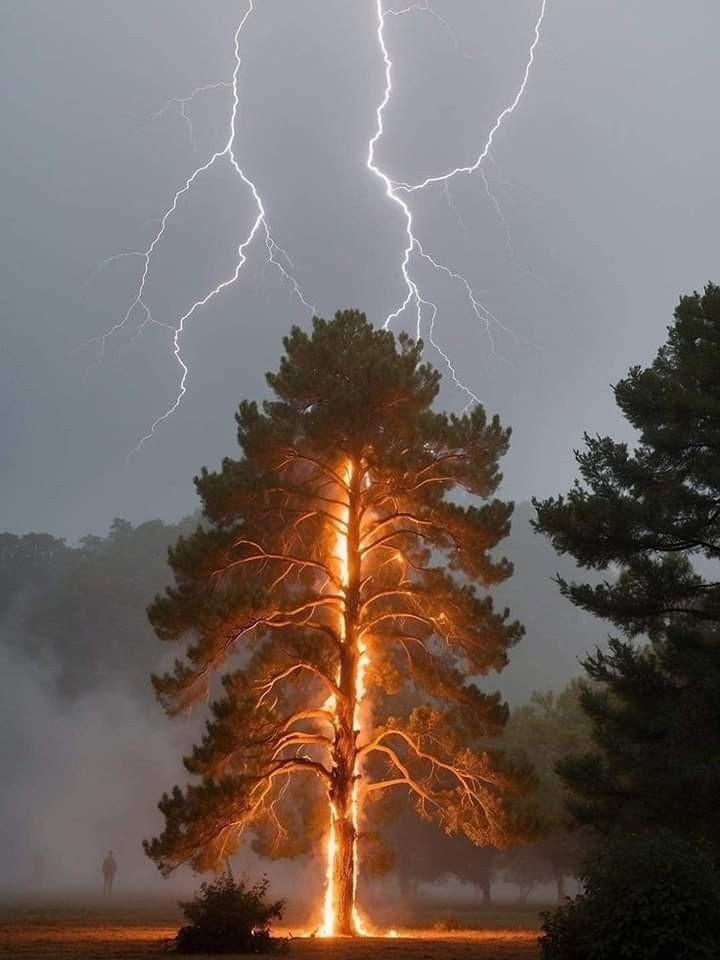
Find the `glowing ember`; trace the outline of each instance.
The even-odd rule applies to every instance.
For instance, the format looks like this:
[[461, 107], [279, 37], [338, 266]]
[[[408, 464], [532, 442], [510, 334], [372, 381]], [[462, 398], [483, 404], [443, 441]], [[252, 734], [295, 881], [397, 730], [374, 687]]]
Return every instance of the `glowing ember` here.
[[322, 923], [318, 932], [321, 937], [330, 937], [334, 935], [336, 918], [335, 905], [335, 867], [337, 851], [336, 822], [336, 812], [331, 802], [330, 807], [330, 826], [328, 835], [327, 848], [326, 885], [324, 897]]
[[[318, 932], [321, 937], [330, 937], [337, 934], [338, 920], [338, 900], [339, 892], [337, 888], [338, 852], [338, 811], [331, 799], [330, 804], [330, 821], [326, 851], [326, 881], [321, 925]], [[369, 936], [355, 903], [359, 868], [357, 844], [359, 816], [359, 781], [357, 760], [353, 754], [351, 798], [350, 804], [353, 835], [352, 918], [352, 926], [358, 935]], [[338, 566], [338, 578], [342, 593], [346, 594], [349, 583], [349, 547], [347, 533], [351, 508], [347, 506], [340, 513], [334, 551]], [[364, 647], [359, 652], [352, 680], [352, 691], [351, 696], [354, 701], [353, 720], [353, 731], [359, 730], [361, 721], [360, 704], [365, 695], [365, 672], [370, 661], [366, 651]], [[339, 619], [339, 634], [342, 643], [348, 643], [344, 604]], [[345, 484], [350, 487], [353, 475], [353, 465], [349, 460], [340, 472]], [[337, 702], [336, 696], [329, 696], [323, 707], [336, 714]], [[341, 681], [340, 670], [335, 680], [339, 685]]]

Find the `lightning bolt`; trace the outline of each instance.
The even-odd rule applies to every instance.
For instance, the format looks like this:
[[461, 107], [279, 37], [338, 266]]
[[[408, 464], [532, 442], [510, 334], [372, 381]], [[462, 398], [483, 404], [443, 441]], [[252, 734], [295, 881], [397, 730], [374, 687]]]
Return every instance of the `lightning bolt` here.
[[[416, 184], [402, 182], [396, 183], [396, 188], [410, 193], [422, 190], [434, 183], [444, 183], [461, 173], [471, 174], [480, 168], [481, 164], [486, 160], [492, 147], [496, 135], [505, 121], [517, 108], [525, 93], [536, 56], [536, 51], [541, 39], [542, 28], [547, 9], [548, 0], [541, 0], [540, 10], [535, 24], [533, 39], [529, 49], [528, 57], [520, 85], [511, 103], [500, 112], [492, 126], [482, 149], [474, 162], [468, 165], [456, 167], [448, 172], [428, 177]], [[378, 0], [378, 9], [381, 20], [380, 30], [382, 34], [382, 22], [384, 18], [382, 10], [382, 0]]]
[[414, 259], [425, 261], [434, 269], [462, 285], [472, 313], [485, 328], [492, 353], [496, 355], [492, 327], [493, 323], [517, 342], [530, 343], [516, 336], [481, 301], [466, 278], [424, 251], [414, 232], [412, 211], [406, 198], [411, 194], [422, 191], [435, 184], [441, 184], [448, 204], [466, 232], [464, 221], [449, 192], [449, 182], [461, 172], [470, 175], [480, 169], [488, 193], [503, 223], [508, 228], [498, 202], [491, 193], [481, 164], [488, 158], [496, 136], [506, 119], [516, 110], [526, 90], [540, 41], [548, 0], [542, 0], [521, 82], [512, 100], [497, 116], [475, 161], [414, 183], [393, 179], [377, 165], [376, 148], [384, 133], [384, 113], [392, 95], [392, 62], [385, 36], [386, 19], [422, 11], [432, 13], [450, 34], [457, 50], [457, 38], [449, 24], [427, 4], [414, 3], [398, 10], [384, 9], [383, 0], [376, 0], [377, 40], [384, 64], [385, 84], [382, 98], [376, 109], [376, 128], [368, 144], [367, 167], [383, 183], [386, 196], [400, 209], [405, 225], [406, 242], [401, 261], [401, 271], [407, 292], [400, 305], [388, 314], [384, 323], [386, 329], [412, 304], [415, 309], [417, 335], [421, 333], [424, 307], [430, 309], [428, 339], [447, 365], [454, 383], [468, 398], [468, 404], [479, 402], [477, 396], [459, 378], [451, 359], [434, 338], [438, 306], [422, 295], [418, 281], [412, 269]]
[[[231, 83], [223, 84], [232, 90], [232, 104], [227, 142], [221, 149], [214, 152], [206, 161], [195, 169], [176, 193], [159, 221], [159, 228], [145, 251], [132, 251], [109, 258], [101, 266], [106, 265], [122, 256], [140, 256], [144, 263], [135, 296], [122, 318], [101, 335], [90, 339], [83, 346], [98, 343], [100, 348], [98, 362], [102, 361], [108, 340], [127, 325], [136, 311], [142, 310], [143, 318], [132, 339], [136, 339], [148, 324], [155, 324], [172, 332], [173, 355], [180, 370], [178, 390], [174, 400], [166, 410], [154, 419], [145, 433], [127, 455], [126, 462], [154, 436], [157, 430], [179, 407], [187, 391], [189, 369], [182, 355], [181, 342], [186, 324], [195, 314], [223, 291], [236, 282], [247, 259], [249, 249], [258, 234], [263, 237], [267, 255], [266, 264], [272, 264], [279, 272], [284, 282], [288, 284], [303, 307], [312, 313], [316, 312], [314, 307], [305, 297], [298, 283], [285, 264], [292, 268], [292, 263], [286, 252], [274, 241], [264, 203], [257, 187], [243, 169], [235, 151], [235, 143], [240, 102], [239, 76], [242, 63], [241, 52], [241, 36], [248, 19], [255, 9], [255, 0], [249, 0], [249, 5], [234, 34], [234, 67]], [[184, 196], [189, 193], [199, 178], [221, 161], [226, 161], [253, 197], [256, 214], [249, 231], [238, 245], [236, 265], [231, 275], [193, 303], [174, 325], [161, 322], [154, 318], [144, 298], [147, 282], [151, 271], [153, 255], [166, 232], [167, 225]], [[197, 88], [187, 97], [170, 100], [156, 116], [168, 109], [172, 103], [180, 103], [182, 115], [188, 120], [184, 107], [200, 92], [224, 86], [220, 83]]]
[[[134, 250], [109, 257], [97, 266], [88, 284], [101, 269], [125, 257], [140, 258], [142, 268], [135, 295], [124, 315], [103, 334], [88, 340], [83, 345], [99, 344], [97, 363], [102, 363], [108, 341], [140, 314], [140, 320], [129, 342], [133, 343], [151, 323], [172, 334], [172, 352], [180, 373], [176, 396], [167, 409], [153, 420], [146, 432], [128, 454], [128, 459], [156, 434], [157, 429], [177, 410], [185, 396], [190, 372], [182, 353], [182, 338], [189, 319], [237, 281], [248, 256], [248, 251], [259, 234], [266, 247], [265, 265], [273, 265], [305, 310], [315, 314], [315, 307], [307, 300], [295, 278], [293, 262], [273, 237], [261, 193], [242, 167], [234, 148], [240, 104], [241, 35], [255, 7], [255, 0], [248, 0], [248, 6], [234, 34], [234, 67], [231, 80], [197, 86], [188, 96], [171, 98], [149, 119], [161, 117], [175, 105], [186, 125], [194, 150], [196, 143], [188, 106], [201, 94], [223, 88], [231, 90], [232, 99], [227, 140], [222, 148], [212, 153], [205, 162], [196, 167], [176, 193], [158, 222], [158, 228], [145, 250]], [[519, 105], [527, 89], [541, 36], [549, 0], [542, 0], [521, 81], [512, 100], [496, 117], [475, 160], [413, 183], [392, 178], [377, 164], [376, 149], [385, 132], [384, 115], [393, 93], [392, 75], [393, 65], [385, 35], [387, 19], [422, 13], [435, 19], [449, 37], [457, 53], [472, 58], [480, 55], [465, 52], [449, 21], [425, 0], [397, 9], [385, 9], [383, 0], [373, 0], [376, 12], [376, 36], [384, 67], [384, 90], [376, 111], [376, 126], [368, 142], [366, 167], [382, 183], [386, 197], [398, 208], [404, 223], [405, 243], [399, 263], [406, 293], [401, 301], [385, 318], [386, 329], [412, 306], [418, 338], [425, 327], [429, 341], [447, 367], [456, 387], [467, 397], [467, 407], [480, 399], [459, 377], [449, 354], [441, 345], [437, 335], [438, 305], [420, 284], [416, 268], [422, 264], [460, 286], [471, 313], [486, 332], [492, 355], [498, 356], [493, 333], [497, 329], [518, 343], [536, 345], [518, 336], [485, 305], [467, 278], [427, 251], [415, 233], [410, 197], [438, 184], [468, 241], [468, 230], [450, 191], [450, 182], [461, 174], [471, 175], [479, 170], [488, 196], [505, 230], [507, 251], [516, 260], [507, 222], [497, 198], [491, 191], [483, 165], [486, 159], [495, 164], [491, 151], [498, 132]], [[253, 199], [256, 214], [248, 231], [238, 245], [236, 263], [232, 274], [194, 302], [174, 324], [156, 319], [145, 300], [146, 287], [152, 269], [153, 255], [180, 203], [207, 171], [224, 161], [238, 177]]]

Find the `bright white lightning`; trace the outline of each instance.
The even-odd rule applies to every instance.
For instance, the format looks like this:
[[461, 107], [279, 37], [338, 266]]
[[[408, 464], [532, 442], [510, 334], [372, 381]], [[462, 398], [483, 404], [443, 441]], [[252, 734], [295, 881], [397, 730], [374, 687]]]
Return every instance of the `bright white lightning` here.
[[476, 171], [487, 158], [492, 147], [496, 135], [505, 121], [517, 108], [525, 93], [535, 59], [537, 48], [540, 42], [542, 29], [547, 9], [548, 0], [541, 0], [540, 11], [534, 27], [534, 34], [521, 82], [514, 98], [509, 105], [500, 112], [490, 130], [484, 145], [476, 160], [471, 164], [457, 167], [443, 174], [428, 177], [416, 184], [401, 182], [395, 184], [396, 188], [410, 193], [422, 190], [434, 183], [442, 183], [461, 173], [471, 174]]
[[[142, 259], [143, 267], [135, 297], [123, 317], [103, 334], [88, 340], [85, 344], [98, 343], [100, 347], [98, 362], [102, 361], [107, 341], [128, 324], [137, 310], [142, 311], [142, 318], [129, 342], [133, 343], [149, 323], [159, 326], [172, 333], [174, 357], [180, 369], [178, 392], [169, 408], [155, 419], [128, 456], [138, 451], [154, 434], [158, 427], [177, 410], [186, 393], [189, 370], [182, 356], [181, 341], [187, 321], [227, 287], [235, 283], [247, 259], [247, 251], [258, 233], [263, 236], [267, 253], [266, 263], [274, 266], [305, 308], [314, 313], [315, 307], [306, 299], [292, 273], [292, 261], [272, 237], [264, 204], [255, 184], [244, 172], [234, 151], [239, 103], [240, 42], [243, 29], [255, 6], [255, 0], [248, 0], [249, 5], [234, 34], [235, 64], [231, 82], [222, 81], [197, 87], [188, 96], [171, 98], [153, 117], [159, 117], [177, 104], [194, 144], [194, 130], [186, 108], [199, 94], [224, 87], [232, 91], [232, 106], [227, 143], [196, 168], [177, 192], [159, 222], [159, 228], [146, 250], [115, 255], [102, 262], [94, 272], [123, 257], [136, 257]], [[180, 202], [203, 174], [223, 160], [227, 161], [253, 197], [257, 214], [249, 231], [239, 245], [236, 266], [230, 276], [192, 304], [175, 325], [156, 320], [144, 299], [154, 252]], [[435, 331], [438, 307], [421, 289], [413, 268], [420, 261], [461, 285], [470, 309], [487, 334], [492, 354], [496, 356], [493, 326], [518, 342], [523, 342], [484, 305], [467, 279], [426, 252], [414, 233], [412, 211], [403, 196], [419, 192], [434, 184], [440, 184], [449, 205], [467, 237], [467, 229], [450, 194], [450, 181], [460, 173], [480, 172], [488, 195], [505, 229], [508, 251], [515, 260], [508, 228], [497, 199], [491, 192], [482, 166], [485, 160], [494, 161], [490, 151], [497, 133], [506, 119], [515, 111], [525, 93], [540, 41], [548, 0], [542, 0], [521, 82], [512, 101], [494, 120], [482, 149], [474, 162], [414, 183], [391, 179], [377, 164], [375, 154], [377, 145], [384, 132], [384, 112], [392, 94], [392, 63], [385, 37], [386, 19], [413, 13], [426, 13], [435, 18], [449, 36], [456, 51], [468, 57], [476, 56], [462, 52], [458, 38], [448, 21], [425, 0], [412, 3], [400, 9], [384, 9], [382, 0], [376, 0], [377, 40], [384, 61], [385, 81], [383, 96], [376, 110], [376, 129], [368, 144], [366, 167], [383, 182], [386, 196], [401, 209], [407, 241], [403, 252], [400, 267], [407, 292], [400, 305], [387, 316], [384, 323], [386, 328], [411, 305], [415, 308], [417, 336], [421, 334], [426, 315], [429, 341], [448, 367], [455, 385], [468, 397], [468, 403], [478, 402], [478, 397], [459, 378], [451, 359], [438, 342]]]
[[377, 38], [385, 69], [385, 85], [382, 99], [376, 110], [376, 129], [368, 144], [367, 168], [383, 182], [386, 194], [401, 210], [404, 218], [407, 241], [401, 263], [401, 271], [405, 282], [407, 293], [401, 304], [387, 316], [384, 325], [386, 329], [411, 303], [415, 306], [418, 337], [421, 331], [423, 306], [429, 306], [431, 310], [428, 336], [432, 345], [439, 353], [449, 368], [453, 381], [474, 402], [478, 401], [476, 395], [460, 380], [448, 355], [438, 344], [434, 336], [437, 306], [421, 296], [418, 283], [411, 269], [413, 255], [417, 254], [434, 268], [462, 284], [471, 309], [477, 319], [483, 323], [489, 338], [491, 351], [495, 353], [491, 329], [491, 322], [520, 343], [519, 338], [480, 302], [467, 279], [424, 252], [413, 230], [413, 216], [407, 201], [398, 195], [400, 191], [409, 194], [421, 191], [433, 184], [441, 184], [449, 204], [464, 230], [465, 225], [449, 194], [449, 181], [460, 173], [471, 174], [480, 168], [489, 195], [489, 188], [481, 166], [489, 155], [496, 135], [505, 120], [514, 112], [525, 93], [539, 43], [548, 0], [542, 0], [521, 82], [513, 100], [495, 119], [480, 153], [473, 164], [457, 167], [441, 175], [431, 176], [416, 184], [394, 180], [378, 166], [375, 157], [376, 147], [384, 132], [384, 113], [392, 94], [392, 63], [385, 37], [385, 19], [420, 11], [430, 12], [441, 21], [455, 42], [455, 35], [447, 22], [427, 4], [414, 3], [398, 10], [384, 9], [382, 0], [376, 0]]
[[411, 256], [416, 249], [422, 254], [422, 250], [414, 234], [412, 214], [406, 202], [396, 194], [394, 182], [375, 163], [375, 146], [384, 132], [383, 115], [392, 91], [392, 64], [385, 41], [384, 32], [385, 17], [389, 15], [398, 15], [415, 8], [410, 7], [396, 13], [392, 11], [383, 12], [382, 0], [377, 0], [377, 14], [378, 18], [377, 35], [385, 66], [385, 84], [384, 95], [376, 111], [377, 128], [368, 145], [367, 166], [384, 184], [386, 194], [401, 210], [405, 219], [407, 242], [401, 265], [402, 274], [406, 284], [407, 294], [401, 305], [387, 316], [383, 326], [387, 329], [413, 300], [416, 308], [416, 327], [418, 339], [421, 335], [423, 308], [428, 306], [431, 311], [429, 338], [433, 346], [443, 358], [447, 365], [453, 380], [460, 390], [466, 394], [469, 403], [479, 402], [478, 397], [459, 380], [451, 360], [434, 339], [434, 328], [437, 311], [437, 305], [422, 296], [417, 282], [410, 273]]
[[[181, 372], [177, 395], [171, 405], [153, 421], [147, 431], [128, 454], [128, 458], [139, 451], [145, 442], [152, 438], [158, 427], [177, 410], [186, 393], [189, 370], [181, 351], [181, 340], [187, 321], [200, 309], [237, 280], [247, 258], [247, 251], [258, 233], [263, 236], [267, 254], [266, 263], [270, 263], [278, 269], [284, 281], [289, 284], [298, 299], [307, 310], [314, 313], [315, 307], [306, 300], [297, 282], [278, 258], [278, 253], [291, 266], [289, 257], [272, 236], [264, 204], [255, 183], [247, 176], [240, 164], [234, 149], [240, 100], [239, 91], [239, 75], [242, 62], [240, 50], [241, 34], [250, 15], [255, 10], [255, 0], [249, 0], [249, 5], [236, 30], [234, 37], [234, 54], [235, 64], [231, 82], [225, 85], [232, 89], [232, 107], [227, 141], [222, 149], [214, 152], [206, 162], [196, 168], [177, 192], [160, 220], [159, 228], [145, 252], [133, 251], [125, 255], [143, 257], [143, 269], [135, 297], [123, 317], [102, 335], [88, 340], [85, 345], [97, 343], [101, 346], [98, 362], [102, 360], [107, 342], [115, 334], [125, 327], [137, 309], [142, 309], [144, 316], [132, 339], [136, 338], [149, 323], [164, 327], [173, 333], [173, 354]], [[144, 296], [155, 250], [165, 234], [167, 223], [177, 209], [180, 201], [192, 188], [198, 178], [224, 158], [251, 193], [255, 206], [256, 214], [250, 229], [238, 246], [236, 266], [232, 274], [191, 305], [174, 326], [156, 320], [144, 300]], [[216, 84], [196, 89], [187, 98], [174, 98], [182, 107], [182, 112], [185, 117], [184, 107], [200, 91], [222, 85]], [[122, 254], [104, 261], [103, 265], [119, 258]], [[168, 101], [164, 110], [174, 101]]]

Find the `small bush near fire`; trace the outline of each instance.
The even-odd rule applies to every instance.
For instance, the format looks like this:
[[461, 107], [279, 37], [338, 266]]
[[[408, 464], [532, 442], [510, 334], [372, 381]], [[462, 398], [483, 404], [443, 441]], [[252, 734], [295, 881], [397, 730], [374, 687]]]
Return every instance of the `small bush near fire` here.
[[220, 954], [239, 953], [252, 954], [269, 953], [285, 943], [271, 936], [271, 921], [281, 919], [285, 901], [265, 902], [269, 882], [266, 877], [249, 887], [242, 881], [236, 881], [229, 875], [224, 875], [212, 883], [203, 883], [192, 901], [179, 903], [189, 923], [180, 929], [175, 941], [176, 952], [186, 954]]
[[540, 940], [542, 960], [629, 960], [716, 960], [720, 955], [720, 882], [713, 860], [694, 844], [662, 832], [651, 836], [631, 836], [615, 841], [588, 862], [584, 878], [585, 892], [554, 911], [543, 913], [543, 936]]

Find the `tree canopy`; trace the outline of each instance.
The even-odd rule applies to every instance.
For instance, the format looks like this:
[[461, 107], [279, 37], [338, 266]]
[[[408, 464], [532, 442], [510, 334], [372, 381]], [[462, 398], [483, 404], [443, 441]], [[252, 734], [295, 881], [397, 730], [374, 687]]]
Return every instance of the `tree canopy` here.
[[420, 810], [450, 832], [463, 831], [477, 843], [503, 845], [514, 831], [503, 799], [521, 780], [479, 742], [501, 730], [508, 713], [498, 694], [483, 693], [469, 678], [503, 667], [523, 628], [494, 606], [488, 590], [511, 575], [511, 564], [491, 553], [509, 532], [512, 505], [492, 498], [500, 480], [498, 461], [508, 448], [509, 432], [479, 406], [460, 416], [432, 410], [441, 376], [421, 359], [422, 344], [372, 327], [361, 312], [345, 310], [331, 321], [315, 318], [311, 333], [293, 327], [278, 371], [266, 377], [274, 396], [261, 406], [244, 400], [236, 417], [241, 459], [225, 459], [219, 472], [202, 471], [196, 482], [206, 523], [190, 537], [180, 539], [169, 555], [176, 582], [150, 609], [151, 623], [163, 641], [190, 640], [173, 673], [153, 678], [158, 697], [171, 714], [211, 692], [213, 675], [235, 654], [235, 668], [226, 673], [203, 740], [185, 763], [199, 781], [162, 798], [166, 829], [146, 847], [164, 871], [186, 861], [201, 869], [214, 865], [236, 847], [247, 827], [267, 823], [283, 836], [283, 799], [296, 774], [308, 774], [330, 801], [329, 888], [338, 932], [353, 932], [360, 807], [392, 788], [408, 792]]
[[[651, 829], [660, 826], [699, 834], [719, 846], [720, 824], [717, 813], [720, 761], [720, 581], [716, 573], [720, 546], [720, 288], [709, 284], [704, 292], [681, 298], [666, 341], [649, 367], [635, 366], [615, 388], [616, 403], [639, 436], [634, 448], [606, 437], [585, 437], [585, 449], [577, 454], [581, 478], [567, 496], [537, 502], [537, 528], [548, 536], [558, 551], [572, 554], [581, 566], [616, 573], [597, 585], [560, 580], [560, 589], [574, 604], [613, 623], [626, 637], [611, 639], [609, 651], [599, 650], [584, 662], [589, 675], [602, 686], [584, 691], [581, 704], [592, 721], [595, 750], [562, 763], [561, 772], [576, 795], [571, 807], [579, 820], [602, 829]], [[649, 637], [650, 647], [638, 648], [631, 639]]]

